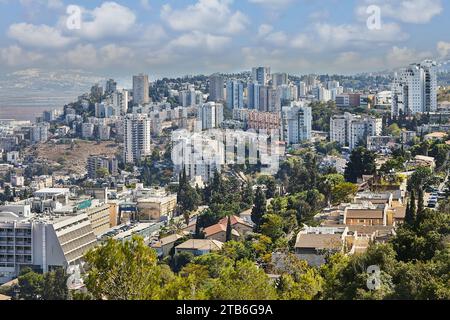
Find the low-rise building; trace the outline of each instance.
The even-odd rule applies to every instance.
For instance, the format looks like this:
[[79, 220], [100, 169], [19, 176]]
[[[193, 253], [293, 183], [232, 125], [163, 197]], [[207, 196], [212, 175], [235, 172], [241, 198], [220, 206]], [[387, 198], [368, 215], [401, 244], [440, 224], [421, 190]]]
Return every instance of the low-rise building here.
[[347, 226], [337, 227], [307, 227], [298, 234], [295, 246], [295, 254], [301, 259], [307, 261], [309, 265], [315, 266], [319, 266], [325, 263], [325, 256], [329, 253], [333, 253], [351, 251], [346, 248], [346, 237], [349, 236]]
[[175, 253], [177, 254], [182, 252], [186, 252], [191, 253], [195, 256], [203, 255], [208, 254], [215, 251], [220, 251], [224, 243], [216, 240], [202, 239], [191, 239], [175, 247]]

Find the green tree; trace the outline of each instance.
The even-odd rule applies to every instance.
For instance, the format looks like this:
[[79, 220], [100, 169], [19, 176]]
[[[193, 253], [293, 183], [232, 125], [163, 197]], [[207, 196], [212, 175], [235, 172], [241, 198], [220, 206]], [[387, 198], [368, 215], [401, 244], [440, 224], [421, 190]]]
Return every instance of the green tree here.
[[275, 288], [268, 277], [262, 269], [258, 268], [254, 262], [246, 260], [240, 260], [242, 261], [237, 261], [235, 267], [226, 267], [222, 269], [219, 276], [214, 283], [211, 289], [210, 298], [217, 300], [275, 300], [277, 297], [277, 293]]
[[58, 268], [54, 271], [48, 273], [44, 275], [44, 279], [42, 295], [43, 300], [67, 300], [69, 295], [68, 291], [67, 282], [68, 277], [66, 273], [63, 268]]
[[374, 153], [369, 151], [363, 147], [358, 147], [352, 151], [349, 162], [345, 170], [345, 177], [348, 182], [356, 183], [358, 178], [360, 178], [364, 175], [371, 175], [376, 173], [376, 167], [375, 163], [376, 157]]
[[133, 237], [131, 241], [121, 242], [113, 240], [108, 240], [105, 244], [90, 251], [85, 257], [88, 267], [88, 273], [85, 281], [87, 289], [96, 300], [153, 300], [159, 297], [164, 281], [161, 268], [157, 264], [157, 259], [156, 252], [152, 249], [146, 246], [142, 238], [138, 237]]
[[226, 237], [226, 242], [228, 242], [232, 240], [232, 232], [233, 228], [232, 230], [231, 218], [229, 215], [227, 220]]
[[284, 235], [283, 228], [284, 226], [282, 217], [278, 215], [274, 214], [267, 214], [263, 216], [263, 219], [261, 227], [261, 233], [271, 238], [273, 242], [275, 242]]
[[251, 216], [252, 222], [256, 224], [256, 229], [259, 229], [260, 225], [261, 225], [262, 219], [266, 212], [267, 208], [267, 202], [265, 194], [259, 186], [256, 191], [254, 206], [252, 210]]
[[332, 196], [332, 204], [335, 205], [346, 202], [350, 202], [352, 197], [356, 194], [358, 190], [358, 186], [355, 184], [348, 182], [344, 182], [338, 184], [333, 187], [331, 192]]
[[43, 289], [44, 285], [44, 275], [33, 272], [31, 268], [24, 268], [21, 272], [18, 278], [19, 299], [24, 300], [42, 300]]

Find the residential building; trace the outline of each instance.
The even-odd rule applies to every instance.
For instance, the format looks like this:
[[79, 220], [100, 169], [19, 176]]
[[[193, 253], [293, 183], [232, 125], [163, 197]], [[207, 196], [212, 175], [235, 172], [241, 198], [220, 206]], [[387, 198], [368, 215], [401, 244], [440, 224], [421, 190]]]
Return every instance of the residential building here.
[[140, 221], [153, 221], [170, 220], [174, 215], [176, 210], [177, 202], [177, 194], [165, 194], [160, 196], [156, 195], [152, 196], [148, 196], [141, 198], [137, 199], [137, 206], [139, 218]]
[[319, 266], [325, 263], [325, 259], [328, 254], [338, 253], [339, 252], [346, 253], [346, 251], [351, 251], [346, 248], [346, 239], [349, 235], [347, 226], [340, 227], [307, 227], [298, 233], [295, 246], [295, 253], [300, 259], [305, 260], [312, 266]]
[[272, 76], [272, 84], [275, 88], [276, 87], [283, 85], [287, 85], [288, 83], [288, 74], [286, 73], [274, 73]]
[[103, 169], [110, 175], [116, 175], [118, 172], [118, 160], [114, 156], [112, 157], [104, 155], [90, 155], [87, 160], [87, 167], [88, 177], [92, 179], [97, 179], [99, 170]]
[[271, 73], [270, 67], [254, 67], [252, 70], [252, 80], [263, 86], [268, 85], [271, 77], [270, 75]]
[[282, 107], [282, 129], [283, 137], [284, 141], [288, 144], [297, 144], [302, 142], [311, 140], [312, 120], [312, 112], [311, 107], [303, 105], [299, 103], [291, 103], [291, 107]]
[[400, 72], [395, 74], [394, 80], [392, 84], [392, 115], [397, 116], [401, 113], [409, 115], [414, 115], [420, 113], [436, 112], [437, 108], [437, 62], [430, 60], [425, 60], [423, 62], [411, 65]]
[[227, 82], [226, 87], [226, 104], [228, 109], [237, 109], [235, 108], [242, 109], [244, 106], [244, 87], [242, 81], [231, 80]]
[[144, 105], [149, 103], [150, 101], [149, 88], [149, 79], [148, 75], [140, 74], [139, 75], [133, 76], [133, 100], [135, 105]]
[[218, 103], [212, 102], [208, 102], [199, 107], [198, 114], [199, 118], [198, 119], [202, 130], [206, 130], [216, 128], [218, 128], [223, 121], [223, 105]]
[[224, 243], [216, 240], [200, 239], [191, 239], [175, 247], [175, 253], [177, 254], [182, 252], [186, 252], [191, 253], [195, 256], [198, 256], [211, 253], [212, 252], [221, 250]]
[[213, 74], [209, 79], [209, 100], [212, 101], [224, 101], [224, 86], [225, 82], [224, 77], [219, 74]]
[[151, 155], [151, 121], [147, 115], [139, 114], [130, 114], [125, 117], [124, 122], [124, 161], [127, 163], [135, 163], [140, 160], [146, 157]]
[[367, 137], [372, 136], [380, 136], [382, 132], [382, 119], [369, 116], [363, 117], [354, 115], [346, 112], [344, 115], [333, 116], [330, 121], [330, 142], [337, 142], [343, 146], [347, 146], [351, 149], [353, 149], [360, 144], [365, 144], [367, 141]]

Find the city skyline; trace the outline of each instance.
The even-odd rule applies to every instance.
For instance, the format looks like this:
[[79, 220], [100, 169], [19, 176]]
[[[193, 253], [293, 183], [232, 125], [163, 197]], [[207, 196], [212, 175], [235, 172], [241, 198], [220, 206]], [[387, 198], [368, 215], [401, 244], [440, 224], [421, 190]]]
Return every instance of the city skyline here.
[[[1, 0], [0, 7], [2, 12], [0, 40], [0, 69], [7, 72], [31, 68], [50, 70], [77, 69], [104, 76], [125, 77], [132, 73], [148, 73], [151, 80], [188, 74], [211, 74], [215, 72], [238, 72], [258, 65], [271, 66], [274, 72], [286, 72], [295, 74], [318, 73], [331, 73], [348, 74], [383, 70], [400, 67], [428, 58], [448, 60], [450, 52], [450, 38], [445, 32], [450, 26], [445, 17], [449, 4], [439, 0], [401, 1], [372, 0], [339, 2], [333, 1], [283, 0], [256, 0], [234, 1], [230, 0], [150, 1], [137, 1], [132, 4], [122, 1], [77, 1], [76, 3], [58, 0], [29, 0], [15, 1]], [[82, 13], [79, 29], [67, 11], [69, 5], [77, 5]], [[381, 25], [370, 28], [367, 21], [375, 13], [371, 5], [380, 9]], [[75, 28], [69, 31], [70, 21]]]

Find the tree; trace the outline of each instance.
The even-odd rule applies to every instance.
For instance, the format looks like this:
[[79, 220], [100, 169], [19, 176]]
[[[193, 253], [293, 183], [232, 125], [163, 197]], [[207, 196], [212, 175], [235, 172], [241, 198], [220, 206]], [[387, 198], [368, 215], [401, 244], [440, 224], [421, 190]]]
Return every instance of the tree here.
[[232, 239], [232, 231], [231, 216], [228, 216], [227, 222], [226, 235], [226, 242], [231, 241]]
[[104, 178], [108, 176], [109, 174], [109, 170], [106, 168], [103, 167], [96, 170], [96, 176], [99, 178]]
[[350, 202], [352, 197], [358, 192], [358, 186], [355, 184], [348, 182], [344, 182], [338, 184], [333, 187], [331, 192], [332, 198], [332, 204], [335, 205], [346, 202]]
[[199, 197], [196, 191], [190, 184], [187, 178], [185, 169], [184, 168], [180, 175], [179, 182], [179, 186], [177, 196], [177, 201], [181, 215], [187, 212], [196, 210], [198, 206]]
[[270, 280], [264, 271], [256, 266], [254, 262], [247, 260], [240, 260], [242, 261], [237, 261], [235, 267], [231, 266], [222, 269], [219, 276], [213, 284], [210, 294], [211, 299], [218, 300], [274, 300], [278, 297], [275, 288], [271, 283]]
[[130, 241], [122, 242], [110, 239], [103, 245], [88, 252], [85, 258], [88, 265], [88, 271], [85, 283], [88, 290], [96, 300], [150, 300], [157, 299], [160, 293], [164, 280], [161, 276], [162, 272], [161, 267], [157, 265], [157, 259], [156, 252], [152, 249], [146, 246], [142, 238], [138, 237], [133, 237]]
[[416, 220], [416, 216], [417, 212], [416, 213], [416, 208], [415, 191], [411, 191], [410, 198], [409, 206], [409, 210], [405, 215], [405, 220], [408, 225], [412, 226], [414, 225]]
[[174, 255], [173, 256], [170, 261], [170, 266], [173, 272], [178, 273], [185, 266], [194, 258], [193, 254], [189, 252], [181, 252]]
[[349, 162], [345, 170], [345, 177], [348, 182], [356, 183], [358, 179], [365, 175], [370, 175], [375, 174], [376, 168], [375, 161], [376, 157], [374, 153], [369, 151], [363, 147], [358, 147], [352, 151]]
[[18, 278], [19, 299], [26, 300], [42, 300], [42, 296], [44, 283], [44, 275], [33, 272], [31, 268], [24, 268], [21, 272]]
[[54, 271], [48, 273], [44, 275], [44, 280], [42, 296], [42, 300], [67, 300], [69, 295], [68, 291], [67, 282], [68, 276], [63, 268], [58, 268]]
[[256, 224], [256, 229], [259, 229], [260, 225], [261, 225], [262, 219], [266, 212], [267, 208], [266, 209], [267, 203], [266, 205], [267, 202], [265, 194], [259, 186], [258, 188], [255, 197], [254, 206], [252, 210], [251, 216], [252, 222]]
[[261, 233], [271, 238], [273, 242], [275, 242], [284, 235], [283, 228], [283, 220], [281, 216], [274, 214], [267, 214], [263, 216], [263, 221], [261, 227]]
[[418, 195], [418, 199], [417, 214], [418, 216], [424, 213], [424, 192], [422, 188], [419, 188]]

